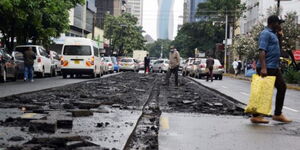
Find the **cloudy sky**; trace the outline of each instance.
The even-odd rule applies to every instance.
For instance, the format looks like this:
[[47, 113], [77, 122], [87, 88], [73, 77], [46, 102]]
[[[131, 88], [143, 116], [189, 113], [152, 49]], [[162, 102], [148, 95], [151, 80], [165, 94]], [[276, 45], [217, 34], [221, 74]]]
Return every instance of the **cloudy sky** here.
[[[147, 32], [145, 33], [148, 34], [155, 40], [157, 39], [157, 27], [158, 9], [158, 0], [143, 0], [143, 30]], [[163, 10], [162, 9], [163, 13], [168, 13], [171, 15], [173, 15], [174, 21], [174, 28], [173, 26], [174, 37], [176, 36], [177, 32], [177, 28], [178, 24], [182, 24], [183, 19], [179, 16], [183, 16], [183, 1], [185, 0], [174, 0], [174, 7], [171, 12], [168, 12]]]

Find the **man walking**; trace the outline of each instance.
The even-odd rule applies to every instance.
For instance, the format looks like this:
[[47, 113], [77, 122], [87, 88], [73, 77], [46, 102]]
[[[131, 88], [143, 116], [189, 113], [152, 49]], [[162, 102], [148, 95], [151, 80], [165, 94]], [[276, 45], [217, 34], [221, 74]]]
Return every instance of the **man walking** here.
[[148, 53], [145, 58], [144, 56], [144, 74], [147, 74], [150, 70], [150, 59]]
[[232, 64], [236, 77], [238, 73], [238, 63], [236, 59], [235, 59], [233, 63]]
[[[279, 19], [278, 16], [270, 16], [268, 19], [268, 26], [260, 33], [259, 42], [259, 59], [257, 63], [257, 73], [263, 77], [268, 76], [276, 76], [275, 86], [277, 89], [275, 108], [275, 111], [273, 116], [272, 119], [278, 121], [286, 123], [292, 122], [292, 120], [287, 119], [282, 113], [282, 109], [283, 107], [286, 90], [286, 85], [281, 72], [279, 68], [279, 62], [281, 53], [280, 52], [280, 48], [279, 41], [276, 35], [276, 31], [280, 28], [280, 24], [284, 22], [284, 21]], [[253, 118], [252, 116], [251, 121], [253, 123], [268, 123], [269, 121], [265, 119], [261, 116], [258, 114], [253, 114]]]
[[28, 81], [33, 82], [33, 69], [34, 61], [36, 58], [36, 56], [31, 47], [28, 48], [28, 49], [24, 51], [23, 55], [24, 59], [24, 81], [30, 80]]
[[168, 71], [166, 75], [166, 85], [169, 85], [169, 78], [170, 78], [172, 73], [175, 74], [175, 86], [176, 86], [180, 85], [178, 83], [178, 73], [180, 62], [180, 55], [179, 53], [174, 46], [171, 46], [171, 49], [169, 55], [169, 67]]
[[210, 56], [206, 61], [206, 69], [208, 70], [207, 74], [207, 78], [206, 80], [208, 83], [209, 79], [210, 78], [211, 78], [211, 82], [213, 82], [213, 73], [214, 59]]

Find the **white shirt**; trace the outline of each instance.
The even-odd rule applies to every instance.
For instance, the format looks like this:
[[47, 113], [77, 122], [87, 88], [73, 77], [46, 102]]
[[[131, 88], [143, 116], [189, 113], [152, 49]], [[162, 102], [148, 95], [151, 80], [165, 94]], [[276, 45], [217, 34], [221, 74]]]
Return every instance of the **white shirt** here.
[[232, 64], [232, 65], [235, 70], [238, 66], [238, 62], [236, 61], [235, 60]]

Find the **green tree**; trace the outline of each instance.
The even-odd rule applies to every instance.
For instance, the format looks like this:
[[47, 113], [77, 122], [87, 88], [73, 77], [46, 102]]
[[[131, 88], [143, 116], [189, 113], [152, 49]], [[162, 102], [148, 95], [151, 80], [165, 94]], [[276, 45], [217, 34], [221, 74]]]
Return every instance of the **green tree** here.
[[50, 38], [59, 36], [59, 34], [64, 32], [68, 29], [69, 25], [69, 10], [74, 7], [78, 4], [83, 4], [85, 0], [0, 0], [0, 30], [3, 35], [3, 39], [2, 40], [10, 50], [14, 48], [14, 39], [16, 39], [18, 44], [27, 44], [28, 40], [32, 40], [34, 44], [42, 44], [46, 45], [50, 43]]
[[145, 41], [143, 36], [142, 35], [142, 27], [136, 26], [138, 19], [132, 15], [127, 13], [117, 17], [107, 14], [105, 18], [104, 27], [104, 37], [108, 39], [110, 39], [111, 48], [114, 50], [119, 50], [118, 54], [120, 55], [129, 54], [134, 50], [141, 49], [145, 49], [144, 45]]
[[190, 23], [184, 24], [182, 28], [179, 31], [175, 39], [172, 43], [174, 45], [180, 50], [182, 56], [185, 57], [193, 57], [194, 55], [194, 51], [196, 48], [202, 52], [206, 52], [207, 54], [214, 55], [214, 52], [216, 43], [218, 43], [222, 42], [224, 34], [224, 29], [223, 25], [219, 24], [214, 24], [210, 21], [206, 21], [204, 22], [200, 22]]
[[159, 39], [153, 43], [146, 44], [146, 49], [149, 53], [150, 58], [151, 57], [155, 57], [159, 58], [161, 53], [161, 49], [163, 53], [163, 57], [166, 58], [167, 58], [169, 53], [169, 49], [171, 45], [171, 41], [167, 39]]

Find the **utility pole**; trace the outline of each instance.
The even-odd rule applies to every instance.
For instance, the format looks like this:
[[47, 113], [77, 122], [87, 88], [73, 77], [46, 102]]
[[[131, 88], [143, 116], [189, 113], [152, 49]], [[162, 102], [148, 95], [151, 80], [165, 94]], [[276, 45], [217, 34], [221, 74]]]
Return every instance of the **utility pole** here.
[[277, 16], [281, 15], [280, 14], [280, 0], [277, 0]]
[[226, 12], [226, 17], [225, 22], [226, 20], [225, 31], [225, 40], [224, 55], [224, 70], [226, 74], [227, 72], [227, 46], [228, 34], [227, 36], [228, 30], [228, 15]]

